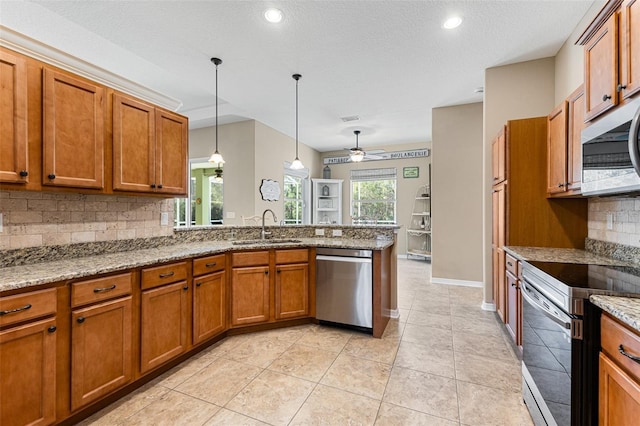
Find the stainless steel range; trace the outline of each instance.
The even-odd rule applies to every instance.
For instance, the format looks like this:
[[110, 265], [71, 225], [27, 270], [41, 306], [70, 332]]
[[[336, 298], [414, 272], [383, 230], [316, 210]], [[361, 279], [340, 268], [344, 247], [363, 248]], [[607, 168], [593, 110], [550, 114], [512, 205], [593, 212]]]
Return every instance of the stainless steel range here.
[[629, 295], [640, 296], [640, 268], [614, 266], [527, 261], [523, 263], [522, 295], [523, 299], [523, 397], [536, 425], [584, 426], [597, 425], [598, 357], [600, 347], [599, 320], [601, 311], [587, 300], [590, 294]]

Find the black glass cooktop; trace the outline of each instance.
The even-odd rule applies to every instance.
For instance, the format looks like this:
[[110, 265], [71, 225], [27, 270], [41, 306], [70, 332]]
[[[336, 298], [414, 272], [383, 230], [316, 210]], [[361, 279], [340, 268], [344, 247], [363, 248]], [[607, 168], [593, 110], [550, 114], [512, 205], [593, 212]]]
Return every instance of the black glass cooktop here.
[[579, 264], [552, 262], [528, 261], [526, 262], [539, 269], [559, 281], [570, 287], [600, 290], [606, 290], [614, 292], [636, 293], [640, 293], [640, 267], [617, 266], [609, 265]]

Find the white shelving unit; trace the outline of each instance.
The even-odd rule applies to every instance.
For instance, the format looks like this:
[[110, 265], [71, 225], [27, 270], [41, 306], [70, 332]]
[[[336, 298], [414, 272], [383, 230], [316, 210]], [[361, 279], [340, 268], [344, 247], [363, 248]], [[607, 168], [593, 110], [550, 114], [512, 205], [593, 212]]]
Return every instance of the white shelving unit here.
[[312, 191], [313, 203], [312, 220], [313, 224], [342, 224], [342, 190], [343, 180], [339, 179], [312, 179], [313, 186]]
[[418, 188], [415, 198], [410, 222], [407, 228], [407, 256], [417, 256], [426, 259], [431, 259], [431, 208], [430, 185], [424, 185]]

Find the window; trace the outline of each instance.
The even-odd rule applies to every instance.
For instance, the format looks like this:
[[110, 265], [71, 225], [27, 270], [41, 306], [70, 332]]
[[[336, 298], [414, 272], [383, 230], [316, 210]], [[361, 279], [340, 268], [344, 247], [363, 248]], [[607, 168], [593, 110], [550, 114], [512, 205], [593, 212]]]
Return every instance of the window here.
[[285, 162], [284, 173], [284, 224], [306, 224], [310, 223], [310, 210], [308, 207], [310, 204], [310, 194], [309, 169], [295, 170], [289, 168], [290, 163]]
[[351, 215], [353, 224], [366, 224], [370, 223], [389, 224], [396, 224], [396, 168], [382, 168], [380, 169], [351, 170]]
[[215, 171], [216, 167], [208, 163], [207, 159], [190, 160], [190, 178], [189, 197], [175, 199], [174, 210], [174, 226], [179, 227], [184, 227], [200, 225], [219, 225], [223, 224], [223, 197], [224, 191], [223, 180], [215, 178]]

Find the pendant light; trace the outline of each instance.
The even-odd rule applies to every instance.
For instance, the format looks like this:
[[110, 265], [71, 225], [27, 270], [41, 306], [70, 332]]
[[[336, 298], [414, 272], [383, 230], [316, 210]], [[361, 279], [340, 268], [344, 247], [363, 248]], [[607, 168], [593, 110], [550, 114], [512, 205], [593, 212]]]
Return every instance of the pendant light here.
[[356, 137], [356, 147], [351, 149], [350, 152], [350, 158], [352, 162], [360, 162], [364, 159], [365, 153], [363, 150], [359, 148], [359, 141], [358, 139], [360, 132], [361, 134], [360, 130], [354, 130], [354, 133]]
[[211, 163], [218, 164], [218, 168], [220, 168], [220, 164], [224, 164], [224, 160], [222, 156], [218, 151], [218, 67], [222, 62], [222, 60], [218, 58], [211, 58], [211, 63], [212, 61], [216, 68], [215, 75], [215, 138], [215, 152], [211, 156], [208, 161]]
[[296, 80], [296, 95], [295, 114], [295, 119], [296, 137], [295, 135], [296, 143], [296, 155], [294, 161], [291, 163], [290, 168], [295, 170], [299, 170], [304, 168], [303, 163], [299, 160], [298, 153], [298, 94], [298, 84], [299, 80], [302, 76], [299, 74], [292, 74], [292, 78]]

